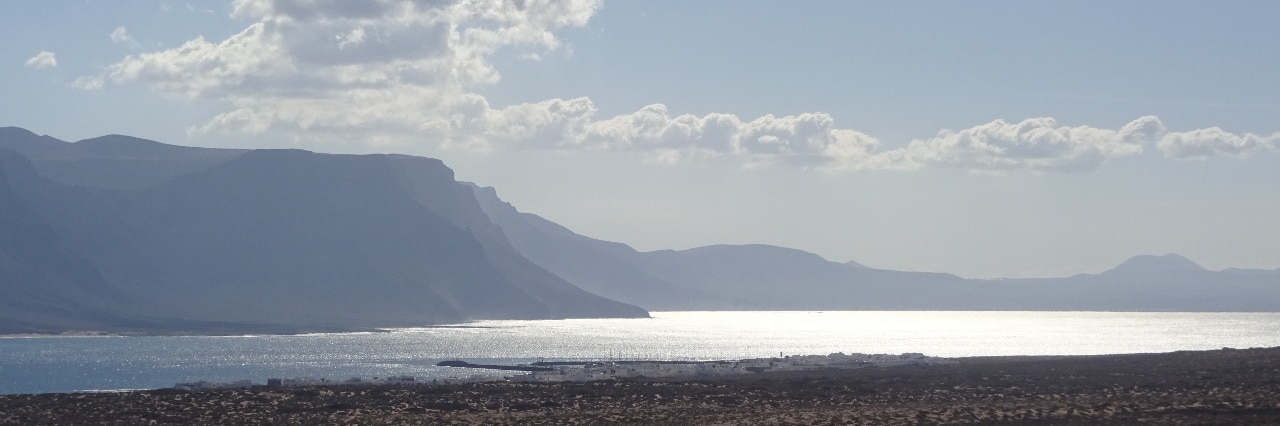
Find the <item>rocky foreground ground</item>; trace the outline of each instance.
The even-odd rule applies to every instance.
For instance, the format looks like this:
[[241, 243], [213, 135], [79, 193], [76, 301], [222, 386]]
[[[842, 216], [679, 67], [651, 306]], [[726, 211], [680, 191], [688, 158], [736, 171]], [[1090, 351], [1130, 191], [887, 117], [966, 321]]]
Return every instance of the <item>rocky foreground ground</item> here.
[[94, 394], [0, 395], [0, 424], [596, 424], [936, 424], [940, 423], [1063, 424], [1280, 424], [1280, 348], [1072, 357], [1006, 357], [964, 358], [953, 364], [758, 374], [705, 380], [663, 381], [628, 380], [581, 383], [485, 383], [436, 387], [331, 387], [194, 392], [166, 390]]

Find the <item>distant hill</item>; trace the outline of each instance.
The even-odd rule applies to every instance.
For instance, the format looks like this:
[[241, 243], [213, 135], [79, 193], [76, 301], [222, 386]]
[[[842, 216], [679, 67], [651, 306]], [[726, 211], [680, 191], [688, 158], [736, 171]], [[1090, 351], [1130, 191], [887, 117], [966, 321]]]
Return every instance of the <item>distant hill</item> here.
[[1184, 257], [1176, 254], [1167, 254], [1162, 256], [1148, 255], [1141, 255], [1133, 257], [1105, 272], [1107, 274], [1151, 274], [1192, 272], [1205, 271], [1203, 267]]
[[626, 245], [584, 237], [535, 215], [521, 212], [500, 199], [492, 188], [473, 187], [486, 213], [510, 238], [513, 246], [539, 265], [592, 292], [654, 310], [710, 309], [807, 310], [1094, 310], [1121, 311], [1280, 311], [1280, 270], [1241, 270], [1209, 271], [1176, 254], [1135, 257], [1104, 273], [1060, 278], [980, 280], [965, 279], [948, 274], [894, 271], [869, 268], [856, 262], [836, 263], [804, 251], [765, 245], [717, 245], [684, 250], [637, 251]]
[[21, 128], [5, 127], [0, 129], [0, 149], [9, 149], [22, 155], [35, 166], [43, 177], [57, 183], [108, 189], [138, 189], [154, 185], [222, 163], [246, 152], [247, 150], [182, 147], [128, 136], [110, 135], [70, 143], [46, 136], [40, 136]]
[[328, 155], [295, 150], [228, 151], [178, 147], [118, 135], [69, 143], [12, 128], [0, 129], [0, 261], [4, 293], [0, 332], [51, 332], [84, 329], [145, 332], [283, 332], [425, 325], [480, 319], [524, 319], [582, 317], [643, 317], [646, 311], [583, 291], [521, 256], [483, 212], [468, 187], [454, 181], [452, 171], [437, 160], [395, 155]]
[[505, 235], [514, 248], [530, 260], [585, 290], [613, 299], [646, 307], [652, 310], [695, 310], [725, 308], [733, 305], [726, 304], [724, 295], [675, 284], [649, 273], [639, 259], [640, 253], [625, 244], [603, 241], [579, 235], [566, 228], [536, 215], [518, 212], [514, 207], [498, 198], [495, 190], [472, 185], [475, 196], [483, 210]]

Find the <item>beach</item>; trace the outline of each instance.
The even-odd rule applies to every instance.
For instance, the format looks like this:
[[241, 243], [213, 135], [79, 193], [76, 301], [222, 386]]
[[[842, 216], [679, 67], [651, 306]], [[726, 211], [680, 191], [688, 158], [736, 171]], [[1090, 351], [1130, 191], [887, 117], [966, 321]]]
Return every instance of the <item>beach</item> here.
[[190, 392], [172, 389], [121, 392], [20, 395], [0, 395], [0, 424], [735, 424], [1135, 424], [1280, 424], [1280, 348], [1265, 348], [1120, 355], [955, 358], [953, 363], [764, 373], [691, 380], [626, 379], [589, 382], [547, 383], [492, 382], [435, 386], [337, 386], [224, 390]]

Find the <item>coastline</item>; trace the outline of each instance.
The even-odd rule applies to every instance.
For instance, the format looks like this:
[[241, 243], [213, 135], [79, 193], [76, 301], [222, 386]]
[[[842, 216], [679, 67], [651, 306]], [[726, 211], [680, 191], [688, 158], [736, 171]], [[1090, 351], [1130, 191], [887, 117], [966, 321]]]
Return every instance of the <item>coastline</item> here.
[[[240, 327], [134, 328], [108, 328], [88, 330], [74, 330], [42, 332], [22, 332], [0, 333], [0, 339], [9, 338], [101, 337], [215, 337], [238, 336], [285, 336], [366, 333], [384, 333], [407, 329], [483, 329], [492, 327], [473, 325], [473, 323], [485, 320], [470, 320], [458, 323], [420, 324], [375, 327], [367, 326], [315, 326], [269, 325], [265, 326], [253, 325]], [[552, 320], [565, 318], [547, 318]]]
[[[137, 326], [122, 326], [41, 331], [26, 329], [0, 328], [0, 338], [89, 337], [214, 337], [237, 336], [287, 336], [362, 333], [383, 333], [416, 329], [485, 329], [494, 327], [475, 324], [487, 321], [504, 321], [508, 319], [470, 319], [459, 322], [450, 322], [369, 326], [309, 325], [216, 323], [183, 321], [161, 325]], [[924, 309], [885, 310], [815, 310], [807, 309], [785, 310], [726, 310], [651, 311], [649, 317], [556, 317], [519, 320], [526, 321], [589, 320], [594, 319], [654, 319], [656, 314], [722, 313], [726, 314], [747, 313], [927, 313], [943, 314], [954, 313], [979, 314], [1034, 314], [1039, 315], [1060, 313], [1075, 314], [1126, 314], [1171, 315], [1183, 314], [1206, 315], [1249, 315], [1253, 314], [1274, 315], [1275, 311], [1229, 310], [1132, 310], [1128, 311], [1096, 310], [1063, 311], [1057, 310], [944, 310]]]
[[1138, 422], [1232, 424], [1280, 424], [1280, 347], [1256, 349], [1228, 349], [1150, 354], [950, 358], [957, 362], [853, 369], [822, 369], [740, 375], [691, 380], [637, 379], [555, 383], [486, 382], [428, 387], [381, 386], [333, 386], [275, 389], [263, 387], [195, 392], [170, 389], [108, 393], [0, 395], [0, 424], [135, 423], [155, 422], [162, 424], [270, 423], [375, 424], [438, 423], [531, 424], [613, 423], [898, 424], [975, 422], [990, 423], [1125, 424]]
[[[180, 328], [106, 328], [99, 330], [72, 330], [46, 333], [36, 332], [0, 333], [0, 338], [45, 338], [68, 337], [210, 337], [235, 336], [288, 336], [295, 335], [388, 332], [395, 327], [298, 327], [290, 326], [284, 327], [268, 326], [270, 327]], [[422, 328], [447, 326], [449, 325], [426, 325]]]

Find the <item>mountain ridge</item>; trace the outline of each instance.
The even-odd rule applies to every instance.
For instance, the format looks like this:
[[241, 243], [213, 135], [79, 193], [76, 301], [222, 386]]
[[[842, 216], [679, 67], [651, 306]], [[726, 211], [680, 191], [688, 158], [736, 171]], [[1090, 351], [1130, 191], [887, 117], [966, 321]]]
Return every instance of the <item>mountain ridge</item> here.
[[[204, 332], [343, 330], [428, 325], [482, 319], [525, 319], [583, 317], [647, 317], [645, 310], [587, 293], [520, 257], [497, 232], [478, 230], [488, 221], [466, 187], [453, 180], [453, 172], [434, 158], [404, 160], [404, 156], [319, 154], [298, 150], [251, 150], [211, 161], [150, 170], [141, 176], [157, 182], [125, 190], [108, 185], [77, 185], [45, 179], [62, 172], [57, 163], [32, 161], [8, 148], [13, 142], [0, 140], [5, 176], [27, 165], [18, 187], [27, 197], [5, 194], [14, 213], [0, 216], [0, 229], [29, 229], [41, 223], [54, 231], [39, 237], [91, 267], [119, 303], [85, 307], [68, 301], [57, 306], [29, 297], [22, 314], [0, 315], [0, 332], [51, 332], [84, 329], [145, 333]], [[39, 262], [17, 261], [13, 250], [0, 251], [0, 276], [11, 276], [24, 295], [66, 280], [44, 268], [42, 274], [25, 273]], [[115, 137], [119, 145], [168, 158], [192, 155], [207, 161], [206, 152]], [[80, 158], [113, 158], [104, 171], [127, 168], [131, 161], [151, 162], [149, 156], [107, 148], [99, 152], [79, 149]], [[66, 285], [85, 285], [96, 280], [87, 273]], [[92, 321], [71, 321], [77, 311], [93, 313]], [[54, 293], [76, 294], [84, 291], [69, 287]], [[5, 189], [12, 189], [16, 180], [5, 178]]]
[[652, 310], [1099, 310], [1122, 311], [1280, 311], [1280, 268], [1208, 270], [1179, 254], [1136, 255], [1101, 273], [1052, 278], [966, 279], [951, 274], [874, 269], [853, 261], [833, 262], [808, 251], [762, 244], [719, 244], [680, 250], [639, 251], [625, 244], [590, 238], [503, 201], [495, 189], [457, 181], [453, 170], [437, 159], [395, 154], [347, 155], [284, 149], [236, 150], [183, 147], [118, 134], [70, 143], [9, 126], [0, 132], [0, 286], [10, 297], [0, 301], [0, 333], [96, 330], [151, 333], [298, 332], [424, 325], [472, 320], [584, 317], [643, 317]]

